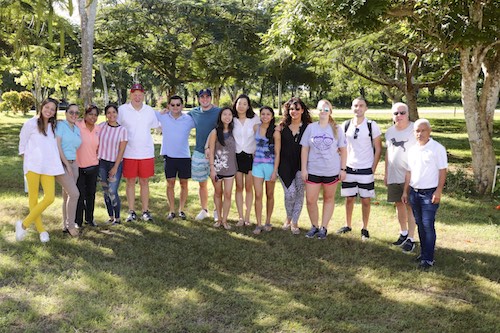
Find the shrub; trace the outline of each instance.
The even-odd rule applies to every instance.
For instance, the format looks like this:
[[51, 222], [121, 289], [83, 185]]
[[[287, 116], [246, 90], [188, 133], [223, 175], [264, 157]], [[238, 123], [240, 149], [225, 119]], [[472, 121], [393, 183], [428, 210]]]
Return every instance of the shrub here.
[[453, 196], [458, 197], [471, 197], [476, 195], [476, 192], [473, 178], [461, 169], [458, 169], [454, 172], [450, 170], [447, 174], [446, 181], [444, 191]]
[[9, 91], [2, 94], [2, 100], [4, 101], [6, 110], [9, 111], [9, 110], [14, 112], [15, 114], [18, 110], [18, 107], [20, 99], [19, 98], [19, 93], [16, 91]]
[[27, 91], [22, 91], [24, 92], [19, 93], [19, 105], [20, 109], [23, 114], [24, 115], [31, 110], [31, 109], [35, 103], [35, 99], [32, 93]]

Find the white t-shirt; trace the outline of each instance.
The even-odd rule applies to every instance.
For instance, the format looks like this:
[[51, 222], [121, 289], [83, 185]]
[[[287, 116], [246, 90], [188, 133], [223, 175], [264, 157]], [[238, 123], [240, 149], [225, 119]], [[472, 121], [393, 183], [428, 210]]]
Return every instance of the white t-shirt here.
[[34, 117], [23, 124], [20, 134], [19, 149], [19, 155], [24, 155], [23, 160], [23, 171], [25, 175], [30, 171], [38, 174], [55, 176], [65, 174], [59, 153], [56, 138], [52, 130], [52, 126], [49, 124], [47, 131], [47, 136], [43, 135], [39, 130], [37, 124], [38, 117]]
[[[367, 169], [373, 167], [374, 157], [374, 150], [372, 140], [369, 135], [368, 125], [367, 124], [368, 120], [366, 117], [362, 123], [355, 127], [353, 120], [352, 119], [346, 132], [347, 148], [347, 166], [354, 169]], [[371, 121], [372, 131], [372, 138], [374, 139], [380, 136], [381, 132], [379, 127], [375, 121]], [[343, 123], [342, 127], [344, 130], [347, 121]]]
[[395, 125], [391, 126], [386, 132], [385, 136], [387, 151], [386, 150], [387, 158], [387, 184], [403, 184], [405, 181], [405, 177], [408, 166], [408, 153], [410, 148], [416, 144], [416, 140], [413, 129], [413, 122], [409, 122], [409, 124], [404, 130], [398, 130]]
[[233, 118], [234, 124], [233, 135], [235, 139], [236, 143], [236, 153], [240, 153], [243, 151], [249, 154], [254, 154], [256, 149], [255, 133], [253, 129], [255, 125], [260, 123], [260, 118], [256, 115], [252, 118], [246, 118], [243, 125], [237, 117]]
[[411, 173], [411, 176], [409, 185], [414, 188], [419, 189], [428, 189], [437, 187], [439, 180], [439, 170], [446, 169], [448, 166], [446, 150], [442, 145], [430, 138], [428, 142], [423, 146], [416, 144], [409, 150], [408, 161], [408, 169]]
[[135, 159], [145, 159], [154, 158], [154, 145], [151, 130], [159, 127], [160, 125], [156, 118], [155, 111], [148, 105], [144, 104], [138, 112], [130, 103], [119, 106], [118, 123], [127, 129], [128, 141], [124, 154], [124, 158]]

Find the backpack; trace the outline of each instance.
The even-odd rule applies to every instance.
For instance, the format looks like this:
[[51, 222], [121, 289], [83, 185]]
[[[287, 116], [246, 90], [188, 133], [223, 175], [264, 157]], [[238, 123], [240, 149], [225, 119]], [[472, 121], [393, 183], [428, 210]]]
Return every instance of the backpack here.
[[[367, 124], [369, 132], [369, 137], [370, 137], [373, 150], [375, 151], [375, 148], [373, 144], [372, 129], [372, 121], [368, 119], [367, 120]], [[352, 119], [350, 119], [346, 121], [344, 127], [344, 133], [346, 133], [350, 125]]]

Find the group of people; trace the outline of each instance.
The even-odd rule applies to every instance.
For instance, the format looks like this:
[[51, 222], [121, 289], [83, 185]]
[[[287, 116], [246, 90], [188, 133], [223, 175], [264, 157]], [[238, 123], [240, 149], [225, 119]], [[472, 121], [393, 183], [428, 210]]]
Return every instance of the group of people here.
[[[152, 221], [149, 209], [149, 178], [154, 175], [154, 147], [151, 129], [162, 128], [161, 154], [164, 159], [164, 170], [167, 183], [166, 193], [169, 209], [166, 219], [187, 218], [184, 210], [188, 192], [188, 178], [198, 182], [201, 209], [195, 220], [208, 219], [208, 178], [214, 188], [214, 227], [232, 228], [228, 221], [234, 183], [239, 227], [250, 225], [250, 212], [255, 209], [256, 224], [253, 234], [272, 230], [271, 219], [273, 213], [275, 181], [279, 179], [283, 187], [286, 216], [282, 229], [300, 234], [298, 223], [305, 196], [311, 227], [305, 237], [325, 239], [334, 210], [337, 185], [341, 183], [341, 195], [346, 198], [346, 224], [336, 232], [341, 235], [352, 231], [352, 217], [356, 197], [360, 196], [362, 216], [361, 238], [366, 241], [370, 236], [368, 229], [371, 200], [375, 196], [374, 175], [382, 152], [381, 131], [377, 123], [364, 117], [368, 107], [365, 99], [360, 97], [353, 100], [351, 108], [354, 116], [339, 126], [332, 116], [334, 106], [327, 100], [320, 100], [317, 105], [320, 120], [313, 122], [308, 108], [300, 98], [293, 97], [283, 105], [283, 118], [277, 124], [273, 108], [264, 106], [255, 115], [249, 97], [243, 94], [237, 97], [231, 107], [220, 108], [212, 104], [211, 89], [201, 89], [198, 94], [199, 106], [183, 114], [183, 98], [176, 95], [169, 97], [167, 109], [159, 112], [144, 103], [144, 89], [139, 83], [131, 87], [130, 102], [119, 107], [110, 104], [105, 108], [106, 122], [95, 126], [99, 110], [94, 105], [86, 109], [83, 120], [78, 120], [78, 107], [73, 104], [66, 109], [66, 120], [56, 121], [57, 102], [49, 99], [43, 103], [40, 115], [26, 122], [21, 131], [19, 153], [24, 156], [24, 170], [28, 186], [30, 213], [24, 220], [16, 222], [16, 239], [23, 239], [29, 226], [34, 222], [43, 243], [50, 239], [41, 222], [41, 213], [54, 199], [54, 181], [58, 181], [63, 189], [63, 229], [72, 236], [78, 236], [78, 229], [84, 222], [91, 226], [96, 226], [93, 215], [97, 180], [102, 186], [110, 224], [120, 224], [120, 199], [117, 192], [121, 177], [126, 178], [126, 194], [128, 206], [128, 223], [138, 219], [135, 208], [135, 187], [138, 179], [143, 221]], [[434, 222], [446, 176], [447, 162], [445, 148], [430, 137], [431, 125], [425, 118], [411, 123], [407, 105], [397, 102], [392, 108], [394, 125], [387, 129], [384, 184], [388, 187], [388, 201], [395, 203], [400, 229], [399, 239], [392, 244], [402, 247], [404, 252], [412, 252], [415, 247], [415, 230], [417, 224], [421, 244], [420, 267], [427, 268], [434, 264], [435, 231]], [[191, 156], [189, 144], [190, 131], [194, 128], [196, 132], [196, 145]], [[178, 177], [180, 184], [179, 206], [175, 206], [175, 182]], [[321, 221], [318, 205], [320, 191], [323, 199]], [[39, 183], [44, 191], [44, 199], [38, 202]], [[266, 198], [266, 214], [263, 220], [264, 190]]]

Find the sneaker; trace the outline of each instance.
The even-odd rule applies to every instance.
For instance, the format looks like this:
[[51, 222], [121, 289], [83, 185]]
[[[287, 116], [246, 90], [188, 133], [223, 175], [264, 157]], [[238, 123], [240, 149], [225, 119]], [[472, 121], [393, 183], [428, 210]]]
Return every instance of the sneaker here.
[[327, 229], [325, 227], [321, 227], [317, 235], [317, 238], [320, 239], [326, 239], [327, 233]]
[[408, 235], [404, 236], [401, 234], [400, 233], [398, 240], [392, 243], [392, 245], [398, 246], [402, 246], [404, 244], [408, 237]]
[[308, 238], [313, 238], [319, 231], [318, 227], [312, 226], [309, 232], [306, 233], [305, 237]]
[[368, 230], [364, 229], [361, 229], [361, 237], [362, 241], [367, 241], [369, 238], [370, 237], [369, 234]]
[[45, 232], [40, 233], [40, 240], [42, 243], [46, 243], [49, 242], [50, 238], [48, 232], [44, 231]]
[[405, 253], [411, 253], [415, 248], [415, 242], [414, 242], [409, 239], [407, 239], [402, 246], [402, 251]]
[[217, 210], [214, 210], [213, 213], [214, 222], [217, 222], [218, 220], [218, 215]]
[[183, 211], [180, 211], [178, 215], [182, 220], [186, 220], [187, 216], [186, 215]]
[[22, 225], [22, 221], [20, 220], [18, 220], [15, 225], [16, 242], [17, 241], [22, 241], [25, 237], [27, 233], [27, 230], [24, 229]]
[[113, 226], [117, 225], [121, 225], [121, 221], [120, 218], [115, 218], [115, 219], [111, 225]]
[[97, 227], [97, 223], [96, 225], [95, 221], [87, 221], [84, 223], [92, 227]]
[[339, 229], [338, 229], [336, 233], [339, 234], [344, 234], [352, 231], [352, 228], [348, 227], [349, 226], [345, 226], [343, 227]]
[[129, 213], [128, 218], [127, 216], [126, 222], [130, 222], [135, 221], [137, 220], [137, 216], [135, 212], [136, 211], [130, 210]]
[[423, 270], [428, 270], [428, 269], [432, 268], [434, 263], [426, 260], [421, 260], [418, 266], [418, 268], [422, 269]]
[[142, 217], [143, 221], [147, 222], [149, 221], [153, 221], [153, 219], [150, 212], [149, 211], [149, 210], [142, 212]]
[[196, 217], [195, 219], [198, 220], [202, 220], [208, 217], [209, 217], [208, 211], [204, 209], [202, 209]]
[[114, 222], [114, 218], [109, 218], [107, 222], [104, 224], [112, 225]]
[[175, 218], [175, 216], [176, 216], [174, 212], [170, 212], [167, 216], [167, 220], [171, 220]]

